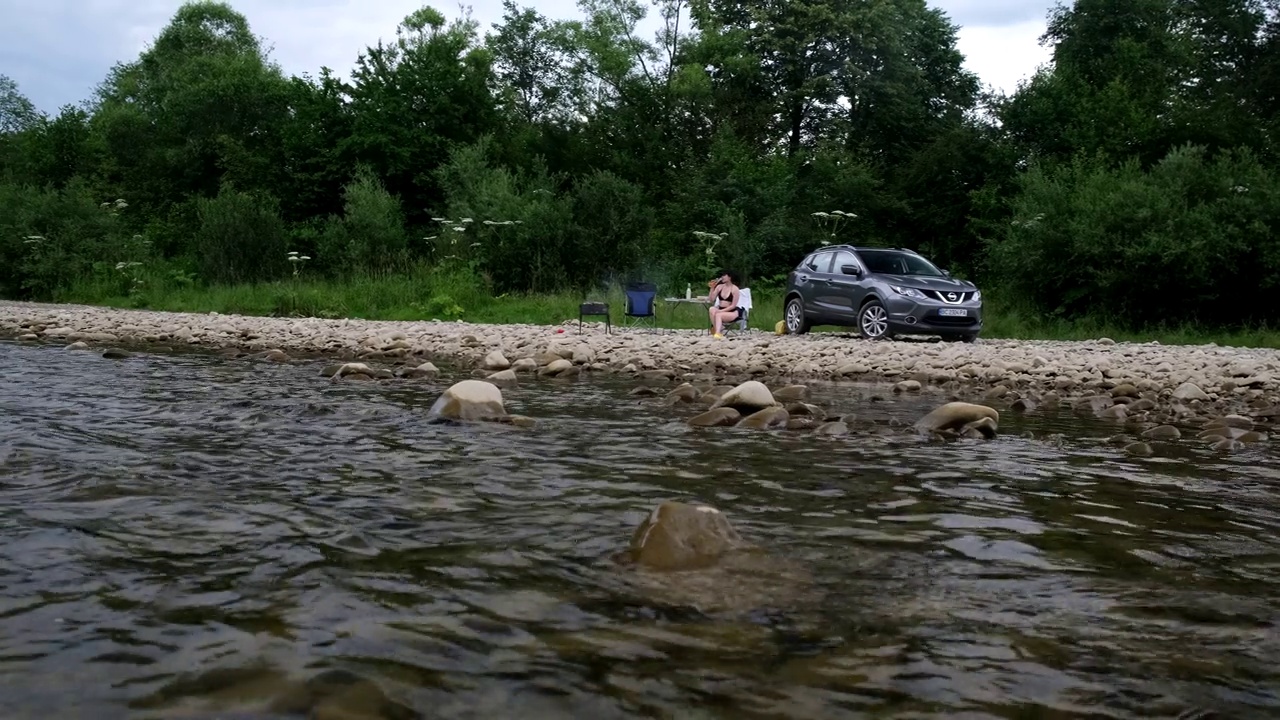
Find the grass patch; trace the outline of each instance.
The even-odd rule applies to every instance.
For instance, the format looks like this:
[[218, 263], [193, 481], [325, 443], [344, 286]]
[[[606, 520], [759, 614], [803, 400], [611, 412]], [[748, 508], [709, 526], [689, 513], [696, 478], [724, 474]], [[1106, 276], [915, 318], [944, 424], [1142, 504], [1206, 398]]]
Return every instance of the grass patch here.
[[1280, 348], [1280, 330], [1265, 327], [1220, 329], [1187, 324], [1139, 329], [1128, 328], [1117, 322], [1094, 318], [1072, 320], [1041, 317], [988, 298], [984, 303], [985, 322], [982, 336], [989, 338], [1066, 341], [1086, 340], [1106, 337], [1121, 342], [1147, 342], [1156, 341], [1166, 345], [1199, 345], [1212, 343], [1229, 347]]
[[[148, 277], [138, 292], [122, 294], [118, 283], [98, 283], [88, 278], [56, 296], [58, 302], [168, 311], [288, 317], [354, 318], [372, 320], [463, 320], [474, 323], [551, 325], [577, 319], [579, 305], [587, 300], [609, 302], [613, 324], [621, 323], [625, 300], [620, 285], [589, 292], [570, 292], [535, 294], [492, 294], [481, 281], [468, 273], [423, 268], [401, 273], [338, 280], [309, 276], [276, 282], [234, 285], [206, 285], [174, 282], [166, 276]], [[660, 326], [687, 329], [709, 327], [705, 309], [687, 306], [670, 307], [661, 300], [665, 295], [660, 291], [657, 310]], [[755, 298], [751, 325], [770, 328], [781, 318], [781, 298], [766, 298]], [[585, 322], [600, 322], [600, 317], [587, 317]]]
[[[621, 323], [625, 297], [618, 286], [591, 292], [493, 295], [478, 278], [468, 272], [418, 268], [406, 272], [341, 280], [305, 276], [279, 282], [209, 287], [164, 275], [149, 277], [133, 294], [121, 294], [119, 283], [100, 283], [87, 278], [56, 297], [61, 302], [169, 311], [287, 317], [355, 318], [373, 320], [463, 320], [474, 323], [554, 325], [578, 318], [578, 305], [587, 300], [609, 302], [614, 325]], [[1280, 331], [1267, 328], [1219, 330], [1188, 325], [1134, 330], [1096, 319], [1067, 320], [1039, 317], [989, 297], [986, 301], [983, 337], [1031, 340], [1083, 340], [1108, 337], [1117, 341], [1158, 342], [1171, 345], [1216, 343], [1222, 346], [1280, 348]], [[658, 313], [662, 328], [708, 329], [706, 310], [697, 306], [670, 307], [660, 301], [669, 293], [659, 292]], [[750, 326], [769, 331], [782, 319], [782, 293], [754, 292]], [[850, 328], [818, 327], [815, 332], [853, 332]]]

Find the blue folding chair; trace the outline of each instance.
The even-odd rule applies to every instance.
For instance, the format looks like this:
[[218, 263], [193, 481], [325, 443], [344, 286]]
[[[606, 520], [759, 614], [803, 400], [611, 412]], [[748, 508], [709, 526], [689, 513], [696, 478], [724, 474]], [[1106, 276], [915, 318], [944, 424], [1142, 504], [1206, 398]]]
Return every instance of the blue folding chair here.
[[656, 301], [657, 289], [655, 284], [642, 282], [629, 284], [623, 289], [626, 299], [622, 323], [624, 327], [642, 327], [646, 326], [657, 329]]

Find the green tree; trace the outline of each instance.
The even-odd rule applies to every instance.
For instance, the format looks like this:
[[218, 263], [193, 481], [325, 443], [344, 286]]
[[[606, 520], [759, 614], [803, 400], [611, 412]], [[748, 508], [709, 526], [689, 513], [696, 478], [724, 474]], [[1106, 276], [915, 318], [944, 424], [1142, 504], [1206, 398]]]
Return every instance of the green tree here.
[[403, 200], [410, 220], [423, 225], [444, 200], [434, 172], [447, 161], [451, 148], [474, 141], [495, 126], [495, 100], [490, 91], [491, 63], [489, 55], [478, 43], [476, 22], [466, 17], [447, 24], [443, 15], [431, 8], [423, 8], [403, 19], [394, 42], [371, 47], [358, 58], [351, 93], [353, 128], [346, 144], [356, 160], [370, 164], [385, 181], [388, 189]]
[[141, 206], [159, 214], [191, 197], [210, 197], [218, 193], [224, 178], [245, 189], [276, 190], [282, 178], [280, 125], [286, 114], [288, 86], [278, 68], [269, 62], [244, 17], [225, 3], [202, 0], [183, 4], [152, 45], [136, 61], [115, 66], [100, 90], [94, 119], [111, 154], [104, 170], [117, 188], [128, 188]]
[[20, 92], [15, 81], [5, 75], [0, 74], [0, 135], [7, 135], [16, 134], [33, 127], [41, 116], [29, 99]]

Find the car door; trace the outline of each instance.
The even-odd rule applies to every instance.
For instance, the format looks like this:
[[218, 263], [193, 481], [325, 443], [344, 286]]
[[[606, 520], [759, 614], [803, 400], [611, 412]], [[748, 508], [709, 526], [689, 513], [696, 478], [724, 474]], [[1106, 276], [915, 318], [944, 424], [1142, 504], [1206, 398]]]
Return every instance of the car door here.
[[[827, 312], [833, 316], [847, 320], [854, 320], [866, 291], [866, 269], [852, 252], [845, 250], [840, 250], [835, 252], [827, 279]], [[845, 267], [857, 268], [859, 274], [847, 274], [843, 272]]]
[[796, 288], [800, 294], [806, 315], [821, 315], [820, 305], [821, 297], [826, 290], [826, 277], [832, 257], [832, 253], [828, 251], [820, 251], [812, 254], [802, 262], [796, 271]]

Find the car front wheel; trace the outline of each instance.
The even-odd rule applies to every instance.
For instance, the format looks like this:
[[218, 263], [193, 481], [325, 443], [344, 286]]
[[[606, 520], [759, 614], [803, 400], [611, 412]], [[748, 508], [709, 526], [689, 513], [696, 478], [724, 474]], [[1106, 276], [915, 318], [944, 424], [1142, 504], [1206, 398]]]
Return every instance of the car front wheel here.
[[802, 302], [800, 298], [792, 298], [787, 304], [785, 310], [785, 322], [786, 328], [789, 334], [803, 334], [808, 332], [810, 328], [810, 324], [805, 316]]
[[876, 340], [891, 337], [888, 321], [888, 314], [881, 302], [877, 300], [871, 300], [862, 307], [858, 317], [858, 327], [863, 337], [870, 340]]

